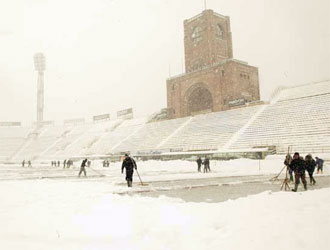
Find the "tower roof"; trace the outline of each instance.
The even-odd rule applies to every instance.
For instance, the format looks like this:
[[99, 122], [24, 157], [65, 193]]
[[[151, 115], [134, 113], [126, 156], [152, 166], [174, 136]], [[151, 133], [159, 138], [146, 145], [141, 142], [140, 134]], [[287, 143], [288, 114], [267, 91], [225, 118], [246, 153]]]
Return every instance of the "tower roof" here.
[[215, 12], [211, 9], [207, 9], [198, 14], [188, 19], [185, 19], [184, 22], [191, 22], [203, 16], [204, 15], [213, 15], [224, 19], [228, 19], [229, 17], [230, 16], [225, 16], [216, 12]]

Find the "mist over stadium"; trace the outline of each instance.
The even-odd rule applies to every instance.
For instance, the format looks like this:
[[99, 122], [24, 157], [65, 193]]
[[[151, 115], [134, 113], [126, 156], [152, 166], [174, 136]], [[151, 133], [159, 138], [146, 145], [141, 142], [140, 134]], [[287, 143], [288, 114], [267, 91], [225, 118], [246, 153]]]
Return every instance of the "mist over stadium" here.
[[308, 249], [326, 249], [330, 243], [326, 234], [329, 223], [330, 183], [330, 6], [327, 0], [260, 1], [172, 0], [125, 0], [69, 1], [36, 0], [7, 2], [0, 0], [0, 150], [0, 195], [2, 199], [0, 217], [3, 222], [1, 245], [6, 249], [160, 249]]

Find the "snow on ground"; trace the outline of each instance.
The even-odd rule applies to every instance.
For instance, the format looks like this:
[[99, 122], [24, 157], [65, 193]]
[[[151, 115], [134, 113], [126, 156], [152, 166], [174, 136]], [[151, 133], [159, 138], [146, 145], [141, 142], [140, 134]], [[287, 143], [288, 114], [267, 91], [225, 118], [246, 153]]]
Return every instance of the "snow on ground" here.
[[[176, 160], [170, 161], [137, 161], [138, 170], [143, 182], [167, 181], [182, 180], [194, 180], [205, 179], [206, 183], [209, 178], [224, 177], [249, 176], [264, 176], [269, 175], [276, 176], [284, 167], [283, 162], [284, 156], [270, 156], [263, 160], [239, 159], [224, 161], [219, 161], [211, 160], [211, 173], [197, 173], [197, 163], [193, 161]], [[75, 162], [74, 167], [69, 169], [63, 169], [63, 167], [51, 167], [50, 164], [39, 164], [33, 161], [33, 168], [23, 168], [19, 165], [0, 165], [0, 180], [21, 179], [55, 178], [76, 177], [80, 168], [80, 162]], [[126, 192], [125, 185], [125, 174], [121, 174], [121, 162], [111, 163], [109, 168], [102, 167], [102, 162], [96, 160], [92, 162], [91, 168], [87, 168], [87, 175], [96, 177], [101, 175], [105, 175], [109, 185], [112, 185], [111, 190], [118, 192]], [[323, 175], [330, 175], [330, 166], [327, 161], [324, 167]], [[134, 176], [134, 183], [140, 182], [136, 170]], [[239, 181], [233, 180], [234, 183]], [[285, 169], [282, 174], [283, 177]]]
[[181, 200], [164, 197], [152, 198], [137, 196], [122, 196], [111, 194], [111, 188], [104, 182], [93, 182], [54, 180], [25, 180], [21, 181], [0, 181], [0, 195], [1, 199], [0, 214], [1, 225], [0, 230], [0, 241], [1, 249], [25, 250], [52, 249], [98, 249], [139, 249], [143, 250], [184, 249], [195, 250], [231, 249], [275, 250], [282, 249], [312, 249], [323, 250], [328, 249], [330, 242], [328, 235], [330, 223], [330, 188], [297, 193], [287, 192], [264, 192], [260, 194], [221, 203], [186, 203]]
[[[147, 161], [137, 161], [138, 169], [140, 175], [146, 181], [178, 180], [183, 179], [195, 179], [216, 177], [237, 176], [259, 175], [278, 174], [284, 166], [283, 164], [285, 156], [270, 156], [263, 160], [242, 159], [238, 159], [226, 161], [212, 160], [210, 162], [211, 173], [197, 173], [197, 164], [193, 161], [176, 160], [168, 161], [157, 161], [153, 160]], [[121, 162], [111, 163], [110, 167], [110, 171], [120, 172]], [[96, 170], [101, 171], [106, 169], [102, 167], [101, 162], [93, 162], [92, 168]], [[323, 175], [327, 175], [330, 174], [330, 167], [325, 163]]]
[[[194, 179], [215, 177], [234, 176], [256, 175], [273, 174], [278, 173], [283, 167], [283, 159], [275, 160], [265, 160], [235, 159], [237, 160], [223, 161], [211, 161], [210, 167], [212, 171], [211, 173], [197, 173], [197, 166], [196, 162], [180, 160], [166, 161], [157, 161], [153, 160], [149, 161], [139, 161], [137, 162], [139, 174], [142, 176], [145, 181], [177, 180], [184, 179]], [[116, 171], [120, 171], [121, 163], [119, 162], [111, 164], [110, 168]], [[92, 167], [93, 169], [100, 170], [105, 170], [96, 162]], [[203, 165], [202, 170], [203, 172]]]
[[[197, 165], [195, 161], [178, 160], [166, 161], [158, 161], [154, 160], [144, 161], [137, 161], [138, 169], [141, 176], [147, 181], [177, 180], [184, 179], [195, 179], [215, 177], [237, 176], [260, 175], [278, 174], [284, 166], [283, 162], [285, 157], [276, 155], [274, 156], [269, 156], [263, 160], [242, 159], [228, 160], [229, 161], [211, 160], [210, 163], [211, 173], [197, 173]], [[91, 169], [87, 168], [87, 172], [91, 174], [104, 174], [110, 177], [119, 177], [118, 180], [124, 178], [121, 174], [121, 162], [111, 163], [109, 168], [102, 167], [102, 161], [96, 160], [92, 162]], [[6, 170], [6, 172], [13, 170], [20, 169], [26, 173], [27, 171], [34, 172], [28, 168], [21, 168], [19, 164], [13, 165], [0, 165], [0, 175], [2, 170]], [[33, 162], [34, 169], [42, 170], [42, 168], [49, 167], [48, 169], [56, 170], [59, 174], [63, 167], [50, 167], [50, 164], [40, 164], [37, 162]], [[326, 162], [324, 168], [324, 175], [330, 175], [330, 170], [328, 162]], [[75, 162], [73, 168], [77, 173], [79, 170], [81, 161], [79, 162]], [[43, 177], [47, 177], [47, 172], [45, 171]], [[70, 173], [70, 169], [65, 169]]]
[[[330, 188], [297, 193], [287, 192], [272, 193], [269, 191], [256, 195], [220, 203], [194, 203], [167, 197], [152, 198], [135, 195], [122, 196], [113, 194], [121, 190], [130, 192], [124, 184], [124, 176], [120, 172], [120, 163], [113, 164], [108, 168], [103, 168], [100, 162], [95, 161], [87, 173], [98, 172], [105, 173], [109, 178], [93, 179], [60, 179], [4, 180], [0, 181], [0, 236], [0, 249], [23, 249], [27, 250], [50, 249], [98, 249], [139, 249], [143, 250], [184, 249], [245, 249], [261, 250], [284, 249], [328, 249], [330, 240], [327, 236], [330, 224]], [[211, 161], [212, 172], [207, 174], [197, 173], [196, 163], [187, 161], [156, 161], [138, 162], [139, 174], [147, 181], [210, 178], [215, 177], [277, 174], [283, 167], [283, 157], [275, 156], [260, 161], [243, 159], [227, 161]], [[30, 171], [33, 176], [61, 175], [63, 174], [76, 176], [79, 166], [77, 162], [75, 170], [40, 166], [35, 166], [31, 169], [14, 166], [0, 166], [0, 175], [6, 173], [16, 177], [22, 172], [28, 176]], [[324, 173], [329, 175], [329, 166], [325, 165]], [[139, 189], [135, 185], [132, 190]], [[139, 181], [135, 175], [135, 182]]]

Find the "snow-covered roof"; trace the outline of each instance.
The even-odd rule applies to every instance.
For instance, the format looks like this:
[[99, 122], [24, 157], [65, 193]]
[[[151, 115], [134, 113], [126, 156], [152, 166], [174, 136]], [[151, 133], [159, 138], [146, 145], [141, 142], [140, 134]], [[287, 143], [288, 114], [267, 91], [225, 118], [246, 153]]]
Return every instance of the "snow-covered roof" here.
[[330, 94], [330, 80], [325, 80], [327, 81], [324, 81], [302, 85], [287, 88], [281, 91], [280, 96], [278, 100], [279, 101], [289, 100], [313, 96], [325, 94]]

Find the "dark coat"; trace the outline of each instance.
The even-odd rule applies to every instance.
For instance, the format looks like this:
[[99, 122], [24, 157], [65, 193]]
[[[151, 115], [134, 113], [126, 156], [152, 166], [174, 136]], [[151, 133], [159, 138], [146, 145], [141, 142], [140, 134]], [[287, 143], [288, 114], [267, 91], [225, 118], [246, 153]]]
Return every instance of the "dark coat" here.
[[316, 160], [316, 165], [318, 165], [318, 167], [322, 167], [323, 165], [324, 160], [319, 158]]
[[87, 159], [86, 159], [82, 161], [81, 168], [85, 168], [86, 167]]
[[306, 169], [306, 163], [303, 159], [299, 158], [300, 159], [293, 159], [290, 164], [289, 166], [291, 170], [292, 169], [295, 173], [304, 173]]
[[202, 161], [199, 157], [196, 162], [197, 162], [198, 166], [201, 166], [202, 162]]
[[205, 166], [209, 166], [209, 159], [207, 158], [206, 157], [203, 163]]
[[313, 173], [315, 169], [316, 165], [316, 163], [314, 159], [309, 159], [311, 160], [306, 160], [306, 169], [309, 173]]
[[134, 168], [137, 169], [137, 167], [136, 163], [134, 159], [130, 157], [126, 157], [123, 162], [122, 165], [122, 173], [125, 167], [126, 171], [126, 173], [132, 173], [134, 172]]

